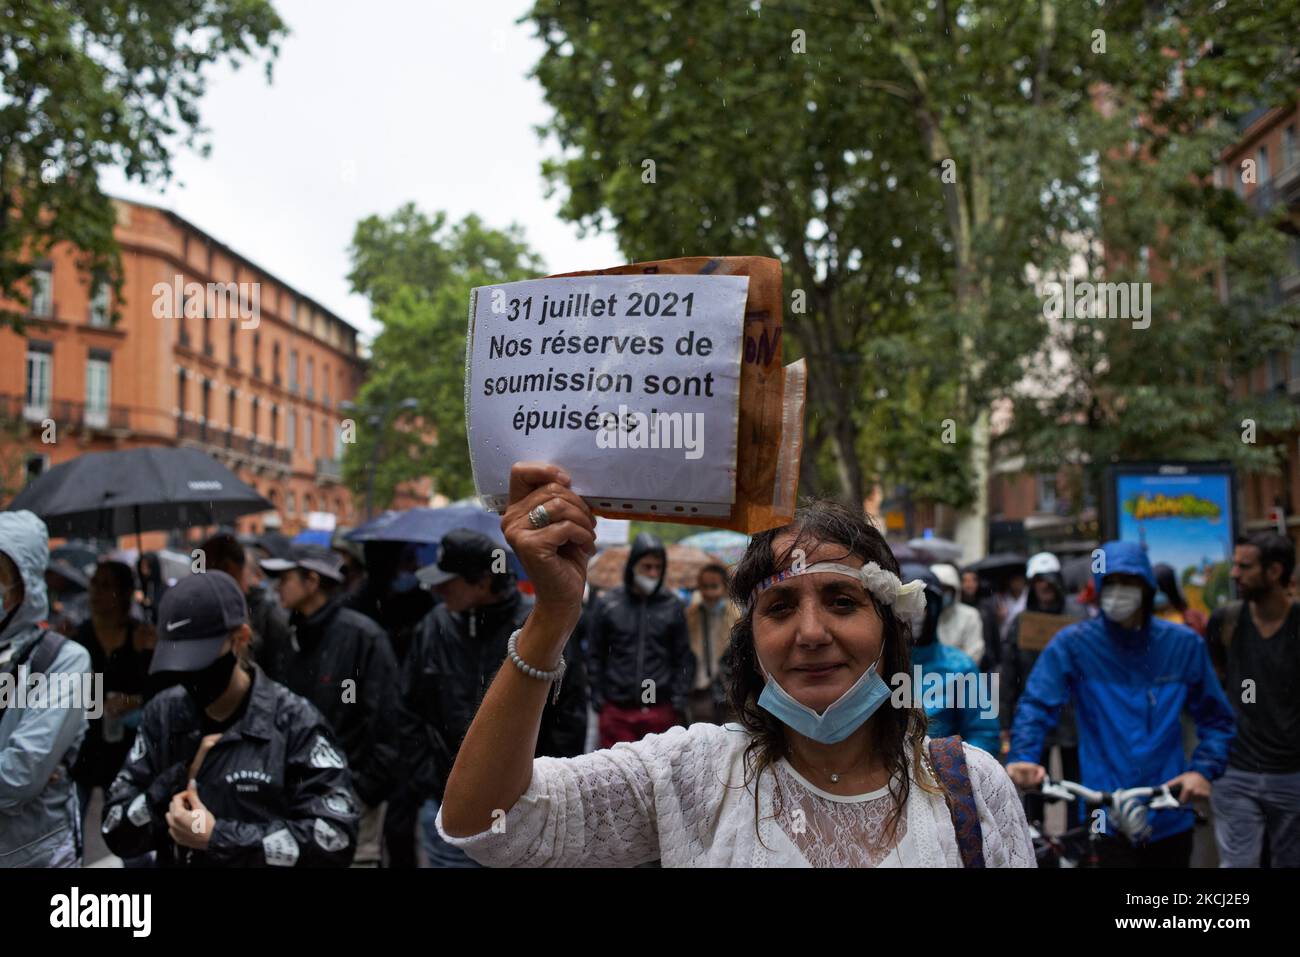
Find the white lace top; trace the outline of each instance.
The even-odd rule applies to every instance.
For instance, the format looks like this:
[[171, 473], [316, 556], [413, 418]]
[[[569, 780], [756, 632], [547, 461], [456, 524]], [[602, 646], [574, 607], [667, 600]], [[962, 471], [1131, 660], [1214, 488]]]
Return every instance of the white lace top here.
[[[436, 824], [445, 839], [488, 866], [634, 866], [660, 859], [663, 866], [842, 867], [961, 867], [960, 853], [943, 794], [927, 792], [913, 782], [892, 842], [886, 839], [884, 827], [891, 803], [887, 788], [855, 797], [834, 796], [809, 784], [784, 760], [758, 778], [758, 826], [756, 830], [754, 782], [744, 784], [743, 754], [751, 738], [739, 725], [697, 724], [574, 758], [536, 758], [529, 790], [487, 831], [462, 839], [443, 833], [441, 812]], [[1035, 861], [1027, 823], [1012, 781], [994, 758], [981, 749], [963, 746], [982, 829], [986, 867], [1034, 867]]]

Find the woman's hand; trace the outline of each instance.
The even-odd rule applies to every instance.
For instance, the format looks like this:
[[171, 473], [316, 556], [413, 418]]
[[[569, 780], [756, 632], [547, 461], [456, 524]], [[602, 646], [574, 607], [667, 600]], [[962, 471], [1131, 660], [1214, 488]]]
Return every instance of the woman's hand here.
[[[511, 471], [509, 504], [502, 518], [502, 531], [536, 589], [536, 608], [553, 621], [564, 624], [571, 630], [579, 618], [588, 560], [595, 552], [595, 518], [587, 504], [569, 488], [570, 476], [558, 466], [534, 462], [521, 462], [514, 465]], [[539, 505], [545, 509], [550, 522], [542, 528], [534, 528], [528, 514]]]

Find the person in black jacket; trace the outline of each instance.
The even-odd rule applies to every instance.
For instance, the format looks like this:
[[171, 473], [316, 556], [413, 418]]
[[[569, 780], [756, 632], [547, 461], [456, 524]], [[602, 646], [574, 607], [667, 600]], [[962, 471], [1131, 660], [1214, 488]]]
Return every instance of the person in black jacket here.
[[[475, 866], [466, 855], [441, 841], [434, 824], [454, 758], [482, 699], [506, 657], [510, 635], [522, 626], [532, 608], [520, 593], [505, 560], [505, 549], [483, 534], [467, 529], [457, 529], [444, 536], [438, 562], [416, 572], [423, 585], [434, 590], [443, 601], [420, 622], [403, 667], [403, 698], [412, 722], [403, 751], [411, 762], [411, 786], [424, 801], [420, 816], [421, 844], [429, 864], [436, 867]], [[571, 639], [566, 650], [566, 669], [557, 694], [543, 709], [536, 756], [571, 757], [583, 753], [587, 726], [587, 694], [585, 669], [577, 643]]]
[[252, 633], [251, 653], [254, 660], [260, 662], [269, 655], [283, 652], [289, 645], [289, 617], [261, 578], [257, 565], [250, 558], [251, 549], [245, 548], [236, 537], [228, 533], [218, 533], [204, 542], [200, 547], [207, 568], [222, 571], [231, 576], [243, 590], [249, 613], [249, 622]]
[[110, 787], [101, 828], [108, 847], [119, 856], [134, 857], [156, 850], [158, 866], [347, 866], [356, 845], [358, 818], [348, 766], [327, 723], [317, 709], [245, 661], [251, 635], [243, 593], [233, 579], [218, 570], [187, 577], [165, 594], [159, 608], [160, 637], [150, 670], [174, 673], [181, 683], [150, 699], [124, 766]]
[[666, 552], [659, 539], [645, 532], [635, 537], [624, 571], [624, 585], [609, 591], [596, 603], [588, 628], [593, 706], [599, 714], [599, 747], [608, 748], [620, 741], [635, 741], [651, 733], [661, 733], [676, 724], [687, 724], [688, 701], [696, 664], [690, 645], [684, 603], [665, 586]]
[[339, 555], [320, 546], [294, 545], [288, 558], [263, 560], [260, 565], [266, 573], [275, 577], [282, 605], [290, 612], [289, 648], [269, 649], [262, 665], [270, 676], [314, 703], [339, 737], [352, 769], [354, 786], [363, 807], [355, 866], [378, 866], [381, 860], [384, 807], [396, 784], [399, 758], [397, 740], [401, 720], [399, 678], [396, 660], [387, 636], [371, 619], [347, 607], [338, 587], [342, 581]]

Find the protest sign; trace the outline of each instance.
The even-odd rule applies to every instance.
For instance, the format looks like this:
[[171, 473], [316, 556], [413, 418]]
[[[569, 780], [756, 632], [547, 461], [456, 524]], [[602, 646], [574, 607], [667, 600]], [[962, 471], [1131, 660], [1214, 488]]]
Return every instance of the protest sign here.
[[1065, 627], [1076, 623], [1081, 620], [1067, 616], [1028, 611], [1020, 613], [1019, 619], [1018, 644], [1022, 650], [1037, 651], [1044, 649], [1054, 636]]
[[780, 367], [780, 266], [775, 260], [742, 257], [674, 260], [479, 288], [472, 293], [466, 367], [467, 428], [476, 487], [489, 508], [505, 508], [510, 465], [524, 459], [561, 464], [573, 478], [573, 486], [599, 514], [620, 518], [644, 518], [713, 525], [751, 532], [785, 522], [793, 511], [802, 431], [803, 369]]

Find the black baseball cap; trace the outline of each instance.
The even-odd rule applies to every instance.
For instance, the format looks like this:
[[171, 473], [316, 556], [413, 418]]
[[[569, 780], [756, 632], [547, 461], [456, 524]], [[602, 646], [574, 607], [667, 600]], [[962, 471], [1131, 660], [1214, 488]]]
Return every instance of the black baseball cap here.
[[488, 536], [474, 530], [462, 528], [453, 530], [442, 539], [438, 562], [419, 569], [416, 573], [417, 579], [427, 587], [434, 587], [459, 576], [476, 580], [486, 573], [490, 572], [497, 554], [506, 550]]
[[287, 557], [276, 557], [259, 561], [259, 565], [268, 575], [277, 576], [288, 570], [295, 568], [312, 571], [336, 583], [343, 582], [342, 565], [342, 556], [328, 548], [306, 544], [291, 546]]
[[241, 590], [233, 578], [221, 571], [212, 570], [184, 578], [164, 594], [159, 607], [156, 643], [149, 672], [189, 672], [201, 670], [218, 658], [222, 645], [234, 629], [248, 622], [247, 606]]

